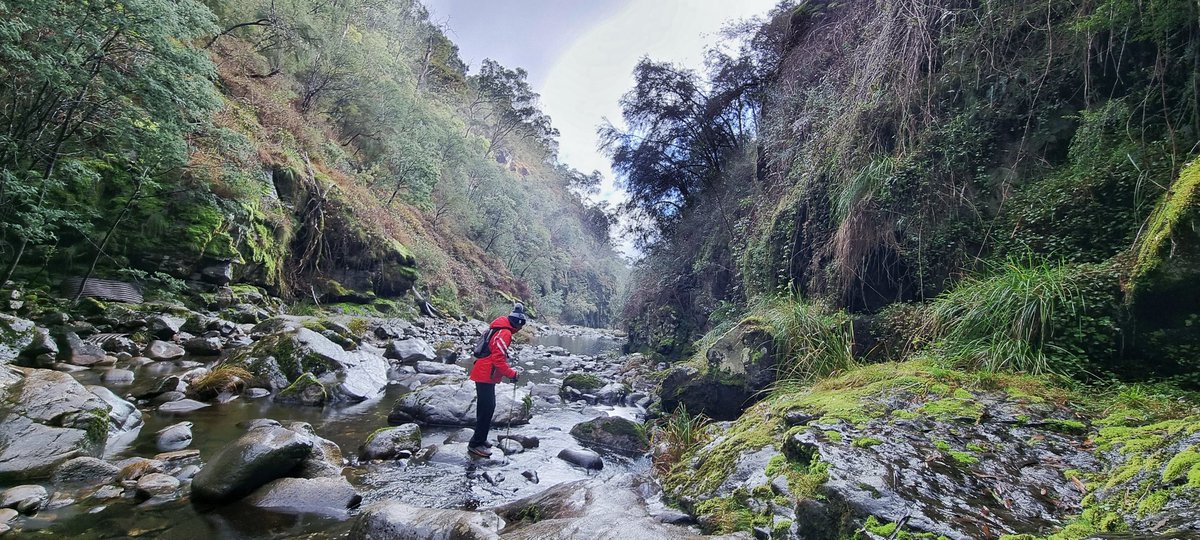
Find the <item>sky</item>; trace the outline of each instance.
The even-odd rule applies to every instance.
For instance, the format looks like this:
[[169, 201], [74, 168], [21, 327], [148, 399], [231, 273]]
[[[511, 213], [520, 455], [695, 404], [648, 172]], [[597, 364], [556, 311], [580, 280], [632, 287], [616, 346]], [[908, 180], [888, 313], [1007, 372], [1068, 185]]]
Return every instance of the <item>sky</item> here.
[[766, 14], [778, 0], [423, 0], [435, 19], [448, 27], [451, 39], [460, 47], [460, 56], [474, 69], [486, 58], [491, 58], [510, 68], [521, 67], [528, 71], [530, 84], [541, 96], [541, 105], [560, 132], [560, 161], [584, 172], [600, 170], [606, 178], [599, 198], [615, 203], [623, 200], [623, 194], [615, 188], [609, 160], [597, 148], [597, 127], [607, 118], [615, 123], [620, 121], [619, 98], [633, 86], [632, 70], [643, 55], [659, 61], [672, 61], [697, 70], [703, 68], [704, 48], [718, 41], [720, 31], [728, 22]]

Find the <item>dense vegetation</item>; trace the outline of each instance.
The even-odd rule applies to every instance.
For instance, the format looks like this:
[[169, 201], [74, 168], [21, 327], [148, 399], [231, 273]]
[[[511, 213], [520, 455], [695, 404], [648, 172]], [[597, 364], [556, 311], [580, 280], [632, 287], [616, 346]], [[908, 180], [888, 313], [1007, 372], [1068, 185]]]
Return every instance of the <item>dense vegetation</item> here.
[[633, 196], [628, 209], [648, 217], [642, 237], [648, 256], [636, 271], [638, 285], [627, 310], [636, 345], [674, 358], [691, 355], [696, 337], [747, 312], [762, 298], [784, 296], [854, 314], [855, 340], [867, 350], [934, 348], [966, 365], [1034, 371], [1172, 377], [1195, 385], [1197, 334], [1195, 163], [1200, 137], [1197, 68], [1200, 63], [1200, 23], [1195, 3], [1174, 0], [1078, 2], [993, 1], [980, 3], [942, 2], [784, 2], [766, 19], [730, 28], [729, 37], [743, 45], [736, 55], [712, 51], [707, 74], [646, 60], [635, 73], [637, 85], [622, 101], [629, 130], [604, 129], [613, 161]]
[[328, 2], [316, 0], [209, 1], [105, 0], [97, 2], [0, 1], [0, 243], [6, 277], [51, 284], [70, 274], [135, 280], [156, 295], [179, 293], [185, 279], [206, 268], [233, 263], [233, 280], [261, 286], [281, 296], [325, 303], [395, 298], [416, 284], [442, 311], [471, 315], [511, 295], [532, 302], [540, 314], [572, 323], [611, 324], [623, 265], [609, 246], [610, 215], [583, 198], [598, 180], [557, 162], [555, 132], [523, 72], [486, 60], [472, 76], [450, 42], [417, 1]]

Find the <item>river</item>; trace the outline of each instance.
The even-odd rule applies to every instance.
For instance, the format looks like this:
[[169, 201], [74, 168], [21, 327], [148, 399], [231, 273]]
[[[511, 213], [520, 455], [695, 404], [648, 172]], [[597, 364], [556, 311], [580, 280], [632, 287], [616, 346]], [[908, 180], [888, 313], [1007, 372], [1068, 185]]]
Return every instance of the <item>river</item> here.
[[[423, 507], [472, 509], [486, 507], [532, 495], [560, 483], [589, 477], [588, 472], [555, 458], [560, 449], [581, 447], [568, 432], [573, 425], [605, 413], [637, 418], [641, 409], [630, 407], [586, 406], [582, 403], [551, 404], [538, 400], [530, 424], [511, 427], [511, 433], [539, 437], [541, 446], [509, 457], [500, 457], [485, 468], [495, 483], [489, 482], [466, 456], [463, 444], [445, 444], [460, 429], [432, 427], [423, 430], [423, 444], [441, 447], [429, 463], [418, 465], [398, 461], [348, 466], [343, 473], [364, 497], [362, 506], [391, 498]], [[101, 501], [85, 497], [78, 502], [42, 512], [24, 521], [14, 537], [92, 539], [117, 538], [225, 539], [336, 538], [345, 535], [354, 513], [326, 515], [277, 513], [238, 504], [200, 510], [185, 498], [153, 506], [132, 498]], [[240, 398], [183, 415], [144, 411], [144, 426], [133, 437], [109, 445], [105, 459], [115, 461], [134, 456], [151, 457], [158, 453], [154, 435], [159, 429], [184, 420], [193, 422], [193, 447], [206, 459], [245, 432], [238, 424], [248, 420], [264, 418], [311, 423], [317, 434], [338, 444], [349, 459], [372, 432], [387, 425], [387, 416], [397, 398], [409, 390], [393, 384], [379, 398], [347, 406], [308, 407], [277, 404], [269, 398], [253, 399]], [[615, 361], [620, 342], [594, 335], [567, 335], [543, 332], [530, 343], [516, 348], [516, 362], [525, 373], [521, 385], [551, 382], [560, 357], [545, 352], [558, 346], [579, 357], [602, 355]], [[627, 472], [646, 472], [650, 465], [645, 458], [605, 454], [605, 469], [591, 475], [605, 477]], [[156, 380], [179, 369], [164, 370], [162, 362], [136, 369], [137, 379]], [[84, 384], [101, 384], [96, 371], [85, 371], [75, 376]], [[120, 396], [131, 391], [129, 386], [106, 385]], [[535, 484], [521, 475], [526, 471], [536, 472], [539, 482]], [[500, 425], [493, 427], [493, 436], [510, 428]]]

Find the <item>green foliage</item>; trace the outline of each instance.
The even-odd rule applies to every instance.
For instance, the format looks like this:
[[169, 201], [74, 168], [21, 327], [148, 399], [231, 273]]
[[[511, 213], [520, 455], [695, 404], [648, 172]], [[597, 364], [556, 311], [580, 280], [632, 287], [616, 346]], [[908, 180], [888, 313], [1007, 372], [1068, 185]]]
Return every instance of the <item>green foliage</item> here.
[[1109, 315], [1089, 304], [1096, 299], [1102, 304], [1110, 299], [1084, 296], [1085, 285], [1105, 278], [1106, 267], [1075, 266], [1034, 260], [1024, 261], [1014, 259], [994, 267], [986, 276], [965, 278], [958, 286], [934, 300], [930, 310], [930, 323], [939, 340], [934, 346], [940, 355], [954, 362], [991, 371], [1007, 369], [1037, 373], [1050, 371], [1076, 373], [1086, 367], [1089, 340], [1112, 340], [1115, 326]]
[[777, 361], [780, 370], [776, 378], [776, 384], [783, 387], [809, 383], [816, 379], [854, 367], [856, 362], [853, 356], [853, 328], [849, 317], [843, 312], [833, 310], [819, 303], [810, 303], [798, 298], [781, 297], [770, 301], [765, 301], [751, 309], [749, 320], [760, 321], [770, 328], [775, 341]]
[[660, 474], [667, 474], [687, 454], [706, 441], [707, 426], [709, 421], [703, 414], [689, 415], [685, 406], [681, 405], [672, 413], [658, 420], [650, 430], [654, 453], [653, 459], [655, 470]]

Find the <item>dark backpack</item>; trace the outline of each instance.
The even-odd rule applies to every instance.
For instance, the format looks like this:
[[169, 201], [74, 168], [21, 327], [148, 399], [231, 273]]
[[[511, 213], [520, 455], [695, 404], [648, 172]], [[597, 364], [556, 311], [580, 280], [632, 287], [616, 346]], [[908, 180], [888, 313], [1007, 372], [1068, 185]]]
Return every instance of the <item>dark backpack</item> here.
[[490, 328], [482, 334], [474, 348], [473, 354], [475, 358], [480, 359], [485, 358], [491, 355], [490, 341], [498, 329]]

